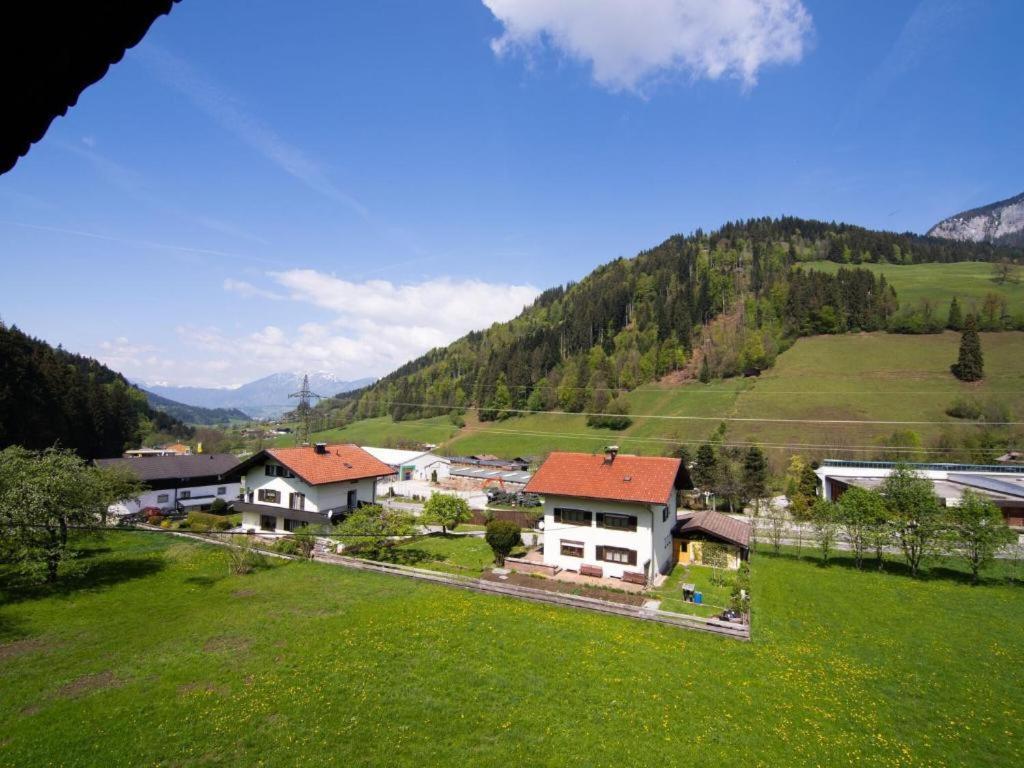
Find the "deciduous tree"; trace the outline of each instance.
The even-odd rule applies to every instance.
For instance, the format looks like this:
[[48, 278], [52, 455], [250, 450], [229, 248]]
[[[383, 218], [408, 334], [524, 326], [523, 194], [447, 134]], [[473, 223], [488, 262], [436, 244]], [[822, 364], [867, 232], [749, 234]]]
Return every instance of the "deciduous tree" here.
[[903, 553], [912, 575], [917, 575], [922, 561], [936, 551], [944, 521], [943, 513], [929, 480], [918, 475], [904, 465], [898, 465], [882, 483], [881, 491], [894, 531], [895, 539]]
[[424, 505], [421, 521], [425, 523], [433, 523], [441, 525], [443, 533], [447, 533], [448, 529], [454, 529], [459, 525], [468, 521], [472, 515], [468, 502], [464, 499], [453, 494], [434, 493], [428, 499]]
[[966, 490], [959, 505], [950, 507], [947, 512], [949, 518], [951, 539], [955, 549], [965, 558], [971, 570], [973, 583], [978, 583], [980, 571], [991, 563], [998, 551], [1016, 540], [1016, 534], [1006, 525], [1000, 509], [987, 498], [971, 490]]
[[103, 528], [108, 506], [116, 502], [136, 498], [142, 491], [142, 486], [134, 475], [123, 470], [94, 467], [71, 451], [54, 448], [36, 452], [13, 446], [0, 452], [0, 532], [5, 556], [14, 562], [22, 573], [31, 578], [50, 582], [57, 581], [61, 566], [70, 558], [69, 535], [72, 530], [98, 531]]
[[879, 494], [870, 490], [854, 486], [846, 490], [838, 499], [838, 520], [854, 555], [857, 569], [862, 568], [865, 551], [877, 542], [875, 535], [877, 528], [886, 524], [886, 510], [883, 500]]

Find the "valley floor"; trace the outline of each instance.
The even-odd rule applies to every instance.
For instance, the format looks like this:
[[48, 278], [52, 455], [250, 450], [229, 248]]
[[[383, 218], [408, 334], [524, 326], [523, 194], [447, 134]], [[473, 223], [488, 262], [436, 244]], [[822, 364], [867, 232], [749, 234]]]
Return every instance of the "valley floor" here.
[[800, 766], [846, 764], [1003, 766], [1024, 761], [1024, 686], [1019, 661], [1024, 653], [1024, 587], [1004, 577], [1024, 575], [1016, 563], [999, 564], [998, 579], [971, 588], [956, 566], [940, 565], [917, 581], [898, 573], [857, 572], [842, 560], [824, 568], [813, 560], [758, 554], [753, 557], [754, 639], [748, 644], [675, 629], [308, 563], [272, 563], [248, 576], [229, 575], [223, 550], [154, 533], [118, 533], [84, 544], [88, 575], [53, 592], [2, 588], [0, 607], [0, 765], [448, 765], [657, 766], [690, 764]]

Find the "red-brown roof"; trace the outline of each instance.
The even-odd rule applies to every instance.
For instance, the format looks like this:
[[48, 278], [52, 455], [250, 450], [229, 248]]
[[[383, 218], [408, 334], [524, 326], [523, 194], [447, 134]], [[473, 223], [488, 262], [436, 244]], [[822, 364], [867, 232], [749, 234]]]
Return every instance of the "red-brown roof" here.
[[315, 485], [391, 475], [395, 469], [380, 461], [358, 446], [353, 444], [327, 445], [325, 453], [317, 453], [313, 446], [268, 449], [264, 452], [285, 466], [311, 485]]
[[750, 533], [750, 525], [712, 510], [704, 510], [680, 518], [673, 530], [673, 535], [680, 536], [695, 532], [701, 532], [711, 536], [737, 545], [744, 549], [749, 547]]
[[666, 504], [675, 486], [681, 463], [679, 459], [660, 457], [646, 457], [619, 454], [610, 463], [603, 454], [555, 452], [544, 462], [526, 486], [525, 491], [545, 495], [554, 495], [644, 503]]

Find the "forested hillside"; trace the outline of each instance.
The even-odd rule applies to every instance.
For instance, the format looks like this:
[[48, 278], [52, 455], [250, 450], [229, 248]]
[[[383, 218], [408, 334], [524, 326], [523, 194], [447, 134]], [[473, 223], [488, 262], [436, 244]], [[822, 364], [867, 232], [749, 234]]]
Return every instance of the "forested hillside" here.
[[[367, 389], [323, 403], [335, 420], [389, 415], [398, 420], [455, 413], [468, 406], [479, 407], [481, 420], [502, 419], [522, 409], [621, 414], [627, 410], [620, 393], [670, 374], [703, 380], [755, 372], [771, 366], [778, 354], [802, 335], [888, 329], [899, 307], [898, 297], [884, 277], [861, 265], [972, 261], [1020, 260], [1020, 249], [869, 230], [855, 226], [787, 218], [731, 223], [714, 232], [674, 237], [632, 259], [619, 259], [597, 268], [582, 281], [547, 290], [516, 319], [466, 336], [443, 349], [436, 349], [405, 365]], [[835, 271], [815, 270], [804, 263], [825, 260], [842, 265]], [[929, 323], [905, 323], [908, 330], [933, 330]], [[1006, 318], [1006, 328], [1024, 324], [1024, 318]], [[918, 308], [903, 308], [913, 316]]]
[[152, 409], [141, 391], [131, 385], [120, 375], [93, 359], [68, 352], [31, 337], [14, 327], [8, 327], [0, 323], [0, 448], [15, 444], [31, 448], [43, 448], [57, 444], [72, 448], [86, 458], [119, 456], [126, 448], [136, 447], [146, 435], [161, 433], [180, 438], [191, 437], [192, 430], [170, 415]]
[[209, 425], [226, 424], [232, 421], [250, 421], [250, 416], [237, 408], [209, 408], [184, 404], [143, 389], [142, 391], [151, 407], [156, 410], [167, 414], [187, 424], [200, 425]]

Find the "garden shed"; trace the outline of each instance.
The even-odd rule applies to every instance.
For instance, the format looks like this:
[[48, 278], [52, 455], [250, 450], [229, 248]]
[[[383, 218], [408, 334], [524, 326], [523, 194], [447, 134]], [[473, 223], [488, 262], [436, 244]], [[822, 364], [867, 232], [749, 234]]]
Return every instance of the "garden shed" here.
[[703, 565], [737, 570], [741, 562], [749, 557], [750, 525], [712, 510], [706, 510], [679, 516], [672, 532], [674, 561], [683, 565]]

